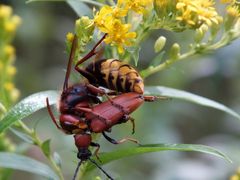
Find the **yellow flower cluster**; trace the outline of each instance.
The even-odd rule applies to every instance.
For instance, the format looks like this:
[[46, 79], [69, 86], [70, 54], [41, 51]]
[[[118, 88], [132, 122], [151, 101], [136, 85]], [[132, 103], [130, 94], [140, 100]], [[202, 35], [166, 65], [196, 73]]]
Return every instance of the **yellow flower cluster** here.
[[235, 174], [230, 177], [229, 180], [240, 180], [240, 168], [238, 168]]
[[3, 23], [3, 27], [6, 32], [10, 33], [15, 32], [15, 31], [17, 27], [21, 23], [21, 19], [19, 17], [15, 15], [11, 16], [12, 12], [12, 11], [11, 7], [4, 5], [0, 5], [0, 20], [4, 20]]
[[[19, 96], [19, 92], [15, 87], [13, 83], [13, 77], [16, 73], [16, 69], [12, 64], [15, 58], [15, 51], [14, 47], [10, 45], [11, 41], [13, 37], [17, 27], [20, 23], [21, 21], [19, 17], [17, 16], [12, 15], [12, 8], [8, 6], [0, 4], [0, 120], [3, 115], [5, 111], [9, 109], [13, 103], [18, 97]], [[0, 136], [0, 151], [7, 151], [12, 152], [15, 150], [15, 146], [8, 137], [7, 138], [4, 132]], [[7, 178], [3, 175], [6, 174], [4, 169], [0, 169], [0, 179], [5, 179]]]
[[0, 59], [0, 103], [6, 107], [7, 109], [11, 106], [14, 101], [16, 101], [19, 95], [19, 91], [15, 88], [15, 86], [13, 82], [14, 74], [15, 76], [17, 70], [16, 69], [13, 65], [13, 63], [15, 59], [15, 48], [10, 44], [16, 31], [16, 28], [20, 25], [21, 21], [21, 20], [18, 16], [14, 15], [12, 15], [12, 8], [8, 6], [4, 5], [0, 5]]
[[231, 3], [235, 0], [221, 0], [221, 3]]
[[240, 7], [236, 5], [231, 5], [227, 7], [227, 11], [228, 15], [232, 16], [233, 17], [238, 17], [236, 18], [240, 17]]
[[182, 23], [184, 23], [186, 25], [190, 26], [190, 28], [197, 28], [201, 26], [202, 24], [206, 24], [208, 26], [212, 26], [213, 22], [215, 24], [220, 24], [218, 23], [222, 22], [222, 17], [218, 15], [215, 8], [212, 6], [214, 6], [214, 2], [211, 0], [178, 0], [176, 6], [177, 11], [177, 15], [176, 19]]
[[130, 9], [134, 11], [139, 14], [141, 14], [145, 13], [147, 7], [151, 5], [152, 5], [153, 1], [154, 0], [118, 0], [117, 6], [122, 7], [126, 10], [129, 10]]
[[131, 46], [132, 42], [133, 39], [137, 36], [136, 32], [130, 32], [131, 28], [131, 24], [125, 23], [125, 18], [130, 10], [134, 11], [137, 13], [142, 14], [145, 12], [147, 5], [148, 7], [151, 3], [152, 5], [152, 0], [118, 0], [117, 4], [118, 5], [114, 7], [108, 6], [103, 6], [100, 10], [100, 11], [95, 14], [94, 18], [94, 22], [97, 28], [102, 32], [107, 34], [105, 41], [108, 45], [109, 44], [117, 46], [119, 54], [124, 52], [124, 47], [127, 46]]
[[226, 9], [228, 15], [233, 18], [239, 18], [240, 16], [240, 2], [239, 2], [235, 0], [230, 0], [226, 1], [226, 0], [222, 3], [228, 3], [228, 5]]

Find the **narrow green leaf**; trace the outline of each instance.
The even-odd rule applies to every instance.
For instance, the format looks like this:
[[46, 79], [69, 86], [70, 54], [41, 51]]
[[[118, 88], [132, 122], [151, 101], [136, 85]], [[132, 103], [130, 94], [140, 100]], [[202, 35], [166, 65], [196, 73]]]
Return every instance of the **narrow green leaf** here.
[[165, 51], [160, 52], [151, 62], [150, 65], [154, 66], [154, 67], [160, 64], [163, 59], [163, 57], [165, 53]]
[[225, 112], [235, 117], [240, 120], [240, 115], [234, 111], [224, 105], [217, 102], [204, 97], [199, 96], [185, 91], [171, 88], [167, 87], [159, 86], [153, 86], [152, 87], [148, 87], [144, 88], [146, 89], [145, 93], [147, 94], [151, 94], [165, 96], [169, 97], [176, 98], [192, 102], [200, 105], [209, 107], [217, 109]]
[[138, 64], [139, 59], [139, 55], [141, 48], [140, 47], [136, 47], [136, 48], [132, 55], [135, 65], [136, 67]]
[[[87, 5], [83, 3], [85, 1], [83, 0], [29, 0], [25, 3], [40, 2], [65, 2], [73, 9], [76, 14], [80, 17], [84, 15], [92, 16], [90, 15], [92, 15], [92, 11], [91, 10]], [[97, 3], [96, 1], [95, 3]]]
[[25, 156], [12, 153], [8, 153], [0, 152], [0, 167], [7, 168], [16, 169], [20, 170], [25, 171], [43, 176], [47, 178], [49, 178], [53, 180], [57, 180], [59, 179], [58, 177], [52, 169], [47, 165], [33, 159]]
[[0, 113], [5, 113], [6, 111], [6, 109], [2, 103], [0, 101]]
[[92, 10], [84, 3], [88, 3], [96, 6], [103, 6], [103, 4], [95, 1], [87, 0], [30, 0], [26, 1], [26, 3], [39, 2], [64, 2], [68, 3], [68, 4], [76, 13], [79, 17], [86, 15], [90, 17], [92, 16]]
[[24, 133], [13, 128], [10, 128], [10, 131], [24, 141], [30, 144], [33, 144], [33, 142], [32, 138], [28, 135]]
[[90, 17], [92, 16], [92, 12], [90, 8], [85, 4], [79, 0], [78, 1], [74, 0], [66, 0], [66, 1], [69, 5], [75, 12], [79, 17], [86, 15]]
[[62, 165], [62, 160], [60, 155], [56, 152], [53, 153], [53, 158], [58, 167], [61, 169]]
[[[111, 152], [107, 153], [102, 153], [100, 154], [100, 158], [102, 162], [101, 164], [106, 164], [112, 161], [131, 156], [138, 155], [146, 153], [164, 151], [170, 150], [181, 151], [191, 151], [200, 152], [213, 155], [222, 158], [227, 161], [231, 163], [232, 162], [229, 157], [224, 154], [221, 152], [211, 147], [202, 145], [186, 144], [149, 144], [145, 145], [142, 145], [138, 147], [124, 149]], [[87, 171], [92, 171], [95, 167], [92, 163], [88, 163], [87, 167]]]
[[50, 150], [51, 152], [50, 147], [50, 139], [49, 139], [45, 141], [44, 141], [42, 145], [42, 149], [45, 155], [45, 156], [49, 157], [50, 155]]
[[28, 97], [24, 99], [17, 104], [11, 109], [6, 114], [3, 118], [0, 123], [0, 133], [1, 133], [8, 128], [15, 122], [24, 118], [45, 107], [46, 107], [46, 100], [47, 96], [49, 99], [49, 103], [52, 104], [56, 104], [58, 95], [58, 92], [56, 91], [43, 91], [45, 92], [41, 92], [31, 95]]
[[66, 0], [27, 0], [26, 3], [39, 2], [66, 2]]
[[139, 65], [138, 64], [139, 59], [139, 55], [141, 48], [139, 47], [129, 47], [131, 48], [127, 48], [127, 52], [130, 54], [134, 61], [135, 66]]

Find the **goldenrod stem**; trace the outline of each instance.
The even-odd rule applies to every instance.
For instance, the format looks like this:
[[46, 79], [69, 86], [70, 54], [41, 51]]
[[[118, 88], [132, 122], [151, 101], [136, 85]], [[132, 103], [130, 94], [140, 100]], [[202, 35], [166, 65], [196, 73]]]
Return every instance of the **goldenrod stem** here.
[[[31, 137], [35, 145], [38, 146], [43, 152], [42, 147], [43, 141], [37, 136], [36, 132], [29, 128], [21, 121], [19, 121], [19, 123], [23, 131]], [[64, 180], [64, 178], [61, 170], [57, 164], [55, 162], [52, 156], [51, 155], [47, 156], [45, 155], [48, 160], [49, 160], [50, 164], [57, 174], [60, 180]]]

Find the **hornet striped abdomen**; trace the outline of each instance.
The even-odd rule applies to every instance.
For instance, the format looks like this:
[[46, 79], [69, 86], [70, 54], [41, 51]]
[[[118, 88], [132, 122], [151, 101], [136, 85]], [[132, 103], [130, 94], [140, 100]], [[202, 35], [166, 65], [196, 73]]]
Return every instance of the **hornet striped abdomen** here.
[[116, 59], [103, 59], [90, 63], [85, 69], [81, 69], [81, 74], [89, 80], [89, 83], [98, 86], [102, 86], [118, 92], [135, 92], [141, 94], [143, 94], [144, 90], [144, 85], [143, 80], [137, 71], [132, 67], [128, 64], [122, 62]]

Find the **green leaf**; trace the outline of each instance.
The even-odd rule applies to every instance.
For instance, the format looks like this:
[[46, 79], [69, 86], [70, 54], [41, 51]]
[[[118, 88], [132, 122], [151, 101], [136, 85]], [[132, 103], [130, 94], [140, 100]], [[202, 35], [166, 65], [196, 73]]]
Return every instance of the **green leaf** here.
[[8, 128], [15, 122], [23, 119], [37, 111], [45, 107], [46, 107], [46, 99], [48, 96], [50, 105], [52, 104], [56, 104], [58, 95], [58, 92], [56, 91], [44, 91], [29, 96], [21, 101], [17, 104], [11, 109], [7, 112], [3, 118], [0, 123], [0, 133], [1, 133]]
[[240, 120], [240, 115], [234, 111], [224, 105], [217, 102], [204, 97], [199, 96], [185, 91], [171, 88], [160, 86], [154, 86], [152, 87], [146, 87], [145, 93], [147, 94], [151, 94], [165, 96], [180, 99], [192, 102], [200, 105], [209, 107], [217, 109], [225, 112], [235, 117]]
[[58, 177], [52, 169], [47, 165], [33, 159], [25, 156], [12, 153], [8, 153], [0, 152], [0, 167], [15, 169], [25, 171], [43, 176], [51, 179], [56, 180], [60, 179]]
[[26, 3], [39, 2], [66, 2], [66, 0], [27, 0]]
[[85, 4], [82, 2], [78, 0], [79, 1], [73, 0], [66, 0], [66, 1], [69, 5], [75, 12], [79, 17], [86, 15], [90, 17], [91, 15], [92, 17], [92, 12], [90, 8]]
[[151, 60], [150, 66], [154, 66], [154, 67], [160, 64], [163, 59], [163, 57], [165, 53], [165, 51], [160, 52], [152, 61]]
[[44, 152], [45, 156], [49, 157], [50, 155], [51, 150], [50, 149], [50, 139], [49, 139], [45, 141], [44, 141], [41, 148], [42, 148], [43, 152]]
[[[202, 145], [186, 144], [148, 144], [146, 145], [142, 145], [138, 147], [124, 149], [111, 152], [107, 153], [102, 153], [100, 154], [100, 158], [102, 162], [101, 164], [106, 164], [112, 161], [131, 156], [138, 155], [146, 153], [164, 151], [170, 150], [183, 151], [191, 151], [200, 152], [213, 155], [221, 158], [231, 163], [232, 162], [229, 157], [224, 154], [221, 152], [211, 147]], [[87, 171], [92, 171], [95, 167], [92, 163], [88, 163], [87, 167]]]
[[56, 152], [53, 153], [53, 158], [58, 167], [61, 169], [62, 165], [62, 160], [60, 155]]
[[30, 144], [34, 144], [34, 143], [32, 139], [33, 138], [28, 135], [24, 133], [13, 128], [10, 128], [10, 131], [24, 141]]
[[95, 6], [100, 6], [100, 7], [104, 5], [104, 4], [91, 0], [30, 0], [26, 1], [26, 3], [39, 2], [64, 2], [68, 3], [70, 7], [74, 10], [79, 17], [85, 15], [90, 16], [88, 17], [92, 16], [92, 11], [85, 3], [91, 4]]
[[6, 111], [6, 109], [2, 103], [0, 101], [0, 113], [5, 113]]
[[139, 47], [135, 47], [137, 46], [133, 47], [127, 48], [127, 51], [133, 59], [134, 61], [135, 66], [139, 65], [138, 64], [139, 59], [139, 55], [141, 48]]

